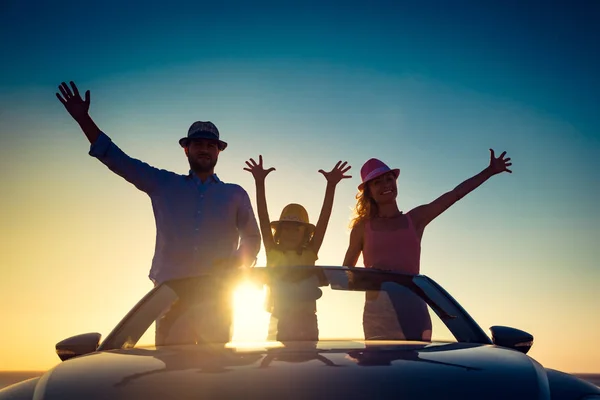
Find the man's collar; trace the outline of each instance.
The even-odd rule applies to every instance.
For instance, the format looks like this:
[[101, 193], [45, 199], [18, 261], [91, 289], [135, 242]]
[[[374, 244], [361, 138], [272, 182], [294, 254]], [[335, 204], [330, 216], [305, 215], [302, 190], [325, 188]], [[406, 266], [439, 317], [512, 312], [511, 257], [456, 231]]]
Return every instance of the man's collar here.
[[215, 173], [209, 176], [205, 182], [202, 182], [198, 176], [191, 170], [189, 170], [189, 177], [194, 180], [198, 183], [202, 184], [213, 183], [222, 183], [221, 181]]

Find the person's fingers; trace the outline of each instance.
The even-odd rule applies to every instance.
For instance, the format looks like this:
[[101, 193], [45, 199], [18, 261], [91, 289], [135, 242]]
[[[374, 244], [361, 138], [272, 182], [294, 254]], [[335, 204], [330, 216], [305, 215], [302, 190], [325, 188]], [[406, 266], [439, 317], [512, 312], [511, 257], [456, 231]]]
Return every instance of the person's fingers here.
[[67, 103], [66, 102], [59, 93], [55, 93], [56, 95], [56, 96], [61, 103], [66, 106]]
[[73, 92], [76, 97], [80, 97], [80, 95], [77, 87], [73, 81], [70, 81], [70, 84], [73, 90]]
[[59, 86], [59, 89], [61, 93], [65, 99], [66, 100], [70, 99], [68, 94], [64, 88], [64, 86], [63, 88], [64, 83]]
[[67, 84], [63, 82], [63, 86], [65, 90], [69, 96], [69, 97], [73, 97], [73, 92], [72, 94], [71, 90]]

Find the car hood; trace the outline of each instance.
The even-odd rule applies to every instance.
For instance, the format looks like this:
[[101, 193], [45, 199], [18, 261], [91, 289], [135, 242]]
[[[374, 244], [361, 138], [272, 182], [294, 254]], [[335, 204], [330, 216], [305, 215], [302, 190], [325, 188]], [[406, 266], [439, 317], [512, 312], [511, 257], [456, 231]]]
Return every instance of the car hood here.
[[536, 362], [520, 352], [488, 345], [454, 343], [450, 344], [347, 342], [326, 343], [320, 342], [317, 349], [308, 345], [300, 345], [293, 348], [234, 348], [220, 349], [192, 346], [134, 349], [99, 352], [69, 360], [60, 364], [41, 378], [35, 389], [35, 399], [57, 399], [202, 398], [374, 398], [431, 399], [448, 398], [475, 399], [550, 399], [548, 379], [544, 369]]

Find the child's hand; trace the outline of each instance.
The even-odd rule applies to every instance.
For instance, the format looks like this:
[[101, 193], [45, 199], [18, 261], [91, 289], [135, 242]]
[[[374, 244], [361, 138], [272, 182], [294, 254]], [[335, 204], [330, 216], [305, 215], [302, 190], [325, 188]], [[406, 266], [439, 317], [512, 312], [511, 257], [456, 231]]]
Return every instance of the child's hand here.
[[260, 155], [258, 164], [252, 157], [249, 161], [245, 161], [248, 168], [242, 168], [245, 170], [251, 172], [257, 182], [264, 181], [266, 177], [270, 172], [275, 171], [275, 168], [272, 167], [266, 170], [263, 168], [263, 164], [262, 155]]
[[351, 166], [346, 166], [347, 162], [338, 161], [334, 168], [330, 172], [326, 172], [323, 170], [319, 170], [318, 172], [324, 175], [327, 180], [328, 184], [335, 184], [339, 183], [343, 179], [351, 178], [353, 177], [345, 174], [346, 172], [351, 169]]

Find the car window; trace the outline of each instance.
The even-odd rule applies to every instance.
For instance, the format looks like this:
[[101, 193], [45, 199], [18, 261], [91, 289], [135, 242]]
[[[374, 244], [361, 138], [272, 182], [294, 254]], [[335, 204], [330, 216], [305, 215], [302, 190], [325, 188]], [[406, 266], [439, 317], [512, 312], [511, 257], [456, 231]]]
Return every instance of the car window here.
[[[218, 290], [207, 289], [207, 285], [191, 280], [185, 284], [162, 286], [145, 306], [151, 311], [144, 312], [140, 309], [140, 316], [132, 319], [140, 323], [130, 322], [128, 327], [122, 327], [119, 341], [124, 339], [124, 347], [139, 347], [159, 345], [197, 343], [204, 341], [219, 341], [228, 336], [235, 345], [259, 342], [306, 341], [347, 339], [354, 340], [398, 340], [455, 342], [456, 338], [439, 314], [444, 315], [444, 310], [434, 310], [418, 293], [418, 287], [409, 279], [405, 282], [384, 282], [369, 275], [358, 278], [339, 270], [319, 272], [305, 269], [270, 277], [269, 282], [241, 281], [221, 298]], [[231, 307], [217, 310], [223, 298], [231, 298]], [[230, 321], [222, 316], [229, 313], [232, 317]], [[156, 318], [149, 318], [153, 313]]]

